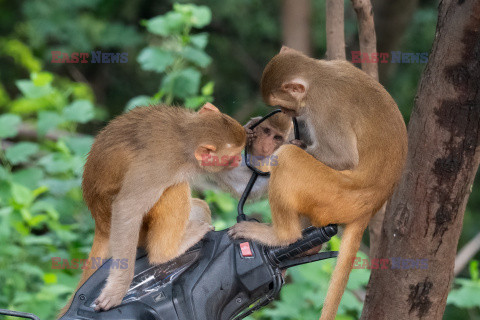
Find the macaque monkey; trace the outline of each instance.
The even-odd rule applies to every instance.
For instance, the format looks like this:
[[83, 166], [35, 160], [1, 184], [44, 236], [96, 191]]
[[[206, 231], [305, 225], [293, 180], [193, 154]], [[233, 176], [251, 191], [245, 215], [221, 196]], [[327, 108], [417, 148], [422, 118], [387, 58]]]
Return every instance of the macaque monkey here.
[[[276, 162], [276, 158], [271, 156], [278, 148], [286, 142], [292, 127], [292, 122], [291, 118], [281, 113], [277, 113], [260, 124], [251, 131], [249, 127], [259, 121], [262, 117], [253, 117], [244, 127], [247, 132], [247, 149], [251, 165], [259, 165], [259, 169], [262, 169], [262, 165], [267, 165], [273, 162]], [[251, 177], [252, 171], [246, 166], [245, 159], [243, 157], [241, 165], [231, 170], [221, 172], [207, 177], [218, 185], [221, 189], [229, 192], [237, 198], [240, 198], [244, 191], [247, 184]], [[255, 199], [267, 194], [269, 177], [259, 176], [256, 181], [249, 196], [249, 199]]]
[[[198, 113], [177, 107], [157, 106], [137, 108], [112, 120], [97, 136], [85, 164], [82, 187], [85, 201], [95, 221], [95, 235], [89, 258], [100, 258], [128, 259], [128, 269], [111, 269], [105, 286], [96, 301], [96, 310], [107, 310], [120, 304], [133, 278], [136, 249], [139, 244], [145, 246], [151, 264], [164, 263], [180, 255], [203, 238], [206, 233], [211, 230], [208, 205], [198, 199], [191, 200], [189, 182], [195, 176], [204, 172], [216, 173], [238, 165], [246, 139], [246, 132], [238, 122], [224, 114], [208, 102]], [[84, 270], [80, 285], [95, 271], [89, 268]], [[206, 157], [213, 160], [206, 163]]]
[[281, 146], [275, 153], [278, 157], [278, 165], [270, 167], [269, 198], [272, 215], [273, 226], [252, 222], [243, 222], [234, 226], [229, 232], [233, 237], [251, 239], [270, 246], [285, 246], [301, 238], [300, 216], [307, 216], [314, 226], [320, 227], [330, 224], [340, 224], [345, 225], [339, 254], [322, 312], [321, 320], [334, 319], [351, 270], [351, 262], [359, 248], [363, 233], [373, 215], [377, 212], [391, 195], [401, 175], [406, 158], [407, 148], [406, 128], [401, 114], [393, 99], [379, 83], [362, 71], [346, 61], [328, 61], [312, 59], [297, 51], [284, 47], [267, 65], [262, 75], [261, 90], [265, 102], [270, 105], [279, 105], [286, 114], [293, 116], [306, 123], [307, 133], [300, 133], [300, 138], [306, 134], [310, 141], [305, 150], [291, 144]]

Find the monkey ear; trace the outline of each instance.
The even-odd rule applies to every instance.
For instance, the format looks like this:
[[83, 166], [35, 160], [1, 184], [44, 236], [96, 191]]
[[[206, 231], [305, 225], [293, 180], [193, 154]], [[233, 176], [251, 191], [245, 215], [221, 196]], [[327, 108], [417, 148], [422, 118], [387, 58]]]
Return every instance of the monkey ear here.
[[194, 153], [195, 158], [199, 161], [201, 161], [203, 160], [205, 155], [209, 155], [214, 152], [216, 151], [216, 147], [212, 145], [204, 144], [206, 145], [202, 145], [198, 146]]
[[197, 112], [200, 114], [202, 114], [208, 112], [220, 112], [219, 109], [212, 104], [208, 102], [202, 106], [202, 108]]
[[283, 45], [280, 51], [280, 53], [293, 52], [294, 50], [284, 45]]
[[281, 87], [283, 91], [289, 94], [298, 101], [301, 101], [305, 97], [307, 89], [307, 83], [303, 79], [297, 78], [293, 80], [282, 84], [282, 87]]

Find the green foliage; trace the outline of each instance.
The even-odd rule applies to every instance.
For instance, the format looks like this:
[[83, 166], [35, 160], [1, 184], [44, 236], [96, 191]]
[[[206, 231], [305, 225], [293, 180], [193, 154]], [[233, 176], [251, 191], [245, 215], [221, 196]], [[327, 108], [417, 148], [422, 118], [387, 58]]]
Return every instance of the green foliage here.
[[163, 75], [159, 91], [151, 98], [144, 96], [138, 96], [130, 100], [127, 105], [127, 111], [135, 106], [162, 102], [168, 104], [181, 103], [188, 108], [196, 108], [208, 101], [213, 101], [213, 82], [207, 82], [202, 86], [202, 71], [211, 64], [212, 59], [204, 50], [208, 42], [208, 34], [204, 33], [192, 34], [192, 28], [201, 29], [210, 23], [212, 14], [208, 7], [189, 4], [173, 4], [173, 10], [163, 15], [141, 22], [153, 36], [151, 45], [141, 51], [137, 59], [142, 69], [148, 71], [152, 71]]
[[[20, 95], [14, 99], [9, 98], [4, 107], [6, 112], [0, 116], [0, 138], [6, 138], [0, 150], [0, 244], [0, 284], [0, 307], [33, 312], [45, 319], [52, 319], [75, 286], [79, 271], [52, 269], [51, 257], [59, 257], [66, 259], [78, 258], [88, 251], [92, 230], [92, 224], [82, 200], [80, 185], [83, 163], [93, 140], [91, 136], [76, 134], [77, 124], [87, 122], [94, 118], [94, 106], [90, 99], [92, 95], [88, 87], [57, 78], [54, 74], [37, 70], [30, 74], [30, 79], [15, 81]], [[29, 64], [18, 58], [19, 65], [28, 68]], [[28, 51], [26, 47], [15, 42], [18, 48]], [[24, 52], [21, 56], [30, 56], [31, 52]]]
[[450, 293], [446, 303], [455, 305], [456, 307], [470, 309], [477, 308], [477, 313], [480, 306], [480, 290], [479, 267], [479, 262], [476, 260], [472, 260], [469, 265], [471, 279], [467, 279], [459, 278], [455, 279], [455, 287]]
[[116, 20], [116, 9], [114, 3], [109, 4], [99, 0], [73, 0], [69, 1], [55, 0], [38, 1], [34, 0], [27, 0], [23, 5], [22, 11], [26, 19], [18, 33], [28, 39], [31, 46], [36, 49], [51, 45], [47, 50], [60, 49], [67, 52], [89, 52], [94, 48], [100, 47], [104, 50], [114, 47], [134, 46], [141, 42], [141, 38], [135, 28], [127, 25]]
[[[212, 99], [215, 86], [215, 99], [231, 114], [237, 113], [241, 105], [243, 120], [264, 105], [258, 96], [258, 81], [263, 67], [281, 46], [280, 2], [224, 0], [206, 0], [199, 2], [206, 6], [174, 4], [172, 11], [142, 22], [143, 29], [137, 23], [153, 12], [166, 12], [170, 2], [184, 2], [189, 0], [122, 2], [106, 0], [26, 0], [0, 2], [0, 29], [6, 36], [0, 39], [0, 53], [2, 60], [0, 91], [0, 136], [2, 143], [0, 156], [0, 307], [37, 313], [43, 319], [51, 319], [75, 287], [81, 270], [57, 270], [51, 268], [51, 257], [85, 258], [92, 244], [93, 222], [82, 201], [80, 186], [82, 165], [93, 140], [91, 136], [78, 133], [78, 129], [93, 131], [90, 120], [99, 118], [100, 110], [94, 106], [94, 96], [89, 84], [66, 80], [59, 75], [71, 75], [72, 69], [93, 85], [106, 85], [95, 89], [106, 93], [103, 102], [113, 115], [131, 98], [126, 108], [158, 102], [183, 104], [189, 108], [195, 108]], [[278, 299], [270, 306], [252, 315], [249, 319], [318, 319], [335, 260], [331, 260], [293, 268], [287, 272], [287, 282]], [[450, 319], [467, 319], [479, 314], [480, 294], [477, 261], [470, 264], [470, 279], [458, 278], [449, 296], [447, 309], [453, 309]], [[400, 50], [406, 52], [429, 52], [435, 34], [436, 4], [423, 1], [413, 20]], [[52, 65], [50, 51], [87, 52], [98, 48], [104, 51], [128, 51], [131, 58], [128, 64], [113, 67], [106, 65]], [[408, 119], [423, 64], [398, 64], [388, 88]], [[356, 319], [362, 310], [357, 296], [368, 280], [369, 270], [353, 270], [337, 319]], [[237, 201], [227, 194], [208, 191], [204, 196], [211, 206], [216, 229], [224, 229], [235, 223]], [[321, 57], [325, 51], [325, 2], [313, 2], [312, 36], [315, 57]], [[478, 232], [476, 223], [480, 206], [478, 188], [474, 188], [465, 217], [463, 243]], [[270, 221], [270, 211], [267, 199], [246, 204], [245, 212], [265, 222]], [[351, 12], [346, 17], [346, 40], [356, 37], [357, 24]], [[334, 238], [329, 244], [333, 250], [338, 250], [338, 239]], [[215, 19], [207, 33], [201, 30], [211, 23]], [[146, 38], [151, 44], [143, 49]], [[146, 91], [153, 95], [137, 95]]]

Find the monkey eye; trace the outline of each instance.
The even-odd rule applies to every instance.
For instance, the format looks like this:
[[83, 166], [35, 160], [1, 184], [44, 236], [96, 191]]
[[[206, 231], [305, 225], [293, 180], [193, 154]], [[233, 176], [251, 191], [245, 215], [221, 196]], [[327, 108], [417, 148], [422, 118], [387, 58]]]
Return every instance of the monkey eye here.
[[269, 135], [271, 130], [270, 129], [265, 127], [266, 128], [263, 128], [264, 133], [268, 135]]
[[283, 140], [282, 136], [277, 135], [273, 138], [278, 141], [283, 141]]

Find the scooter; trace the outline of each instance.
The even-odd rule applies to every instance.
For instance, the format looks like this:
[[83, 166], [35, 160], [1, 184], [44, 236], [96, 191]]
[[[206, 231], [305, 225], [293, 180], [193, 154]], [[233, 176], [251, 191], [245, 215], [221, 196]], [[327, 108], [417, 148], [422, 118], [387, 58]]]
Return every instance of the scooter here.
[[[108, 311], [96, 312], [94, 302], [104, 286], [111, 268], [120, 267], [108, 259], [77, 291], [70, 307], [60, 320], [105, 320], [109, 319], [138, 320], [237, 320], [242, 319], [273, 301], [280, 291], [284, 283], [283, 271], [291, 267], [338, 256], [337, 251], [323, 252], [308, 256], [300, 256], [305, 252], [326, 242], [338, 232], [336, 224], [320, 228], [309, 227], [303, 231], [303, 238], [286, 247], [270, 248], [252, 241], [231, 239], [228, 235], [228, 230], [210, 232], [198, 243], [181, 256], [165, 264], [157, 265], [150, 265], [145, 251], [139, 247], [136, 257], [134, 278], [126, 295], [120, 305]], [[252, 175], [238, 204], [238, 222], [248, 220], [242, 209], [258, 176], [269, 176], [268, 172], [261, 171], [252, 165], [247, 156], [246, 164], [252, 171]], [[0, 309], [0, 313], [30, 319], [38, 319], [35, 315]], [[281, 110], [275, 110], [250, 127], [252, 129]], [[295, 138], [299, 139], [298, 124], [293, 117]]]

